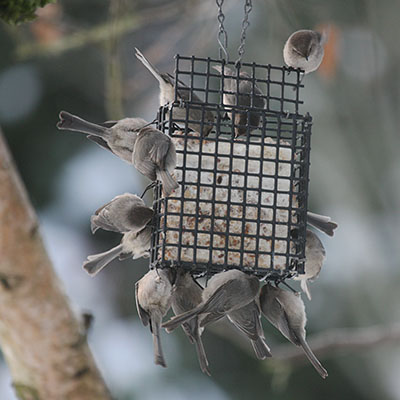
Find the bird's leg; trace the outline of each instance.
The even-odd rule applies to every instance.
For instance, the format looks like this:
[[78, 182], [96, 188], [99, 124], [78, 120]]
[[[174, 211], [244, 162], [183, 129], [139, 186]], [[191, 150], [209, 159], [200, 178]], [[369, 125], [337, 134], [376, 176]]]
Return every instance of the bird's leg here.
[[300, 75], [300, 79], [298, 85], [293, 86], [293, 90], [294, 92], [297, 88], [298, 87], [301, 85], [305, 75], [305, 73], [301, 73]]
[[181, 130], [181, 129], [177, 123], [173, 122], [171, 123], [171, 127], [173, 131], [173, 132]]
[[258, 280], [261, 282], [266, 281], [266, 280], [270, 275], [270, 273], [266, 273], [261, 279]]
[[298, 293], [297, 291], [293, 289], [290, 285], [285, 282], [285, 280], [280, 280], [282, 281], [277, 282], [277, 287], [280, 284], [282, 284], [286, 286], [286, 287], [290, 289], [290, 291], [291, 291], [296, 294]]
[[225, 121], [230, 120], [229, 115], [228, 117], [228, 112], [225, 112], [223, 117], [222, 120]]
[[149, 189], [154, 188], [157, 184], [156, 180], [155, 182], [153, 182], [148, 185], [147, 186], [144, 191], [140, 197], [143, 198], [146, 193]]

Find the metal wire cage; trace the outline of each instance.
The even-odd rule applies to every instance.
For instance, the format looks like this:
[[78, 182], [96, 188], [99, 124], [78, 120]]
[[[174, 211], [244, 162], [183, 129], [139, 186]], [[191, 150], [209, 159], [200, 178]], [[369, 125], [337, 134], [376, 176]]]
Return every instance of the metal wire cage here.
[[[176, 146], [177, 164], [175, 174], [180, 186], [169, 198], [163, 197], [160, 183], [156, 188], [154, 197], [155, 225], [152, 238], [151, 265], [161, 267], [176, 265], [191, 271], [195, 276], [212, 275], [225, 269], [236, 268], [269, 279], [286, 278], [295, 272], [304, 273], [304, 262], [311, 126], [312, 120], [309, 114], [299, 114], [301, 81], [300, 71], [284, 67], [244, 63], [238, 64], [207, 58], [188, 57], [177, 55], [175, 73], [175, 102], [160, 108], [158, 115], [158, 128], [171, 136]], [[244, 96], [240, 88], [243, 81], [250, 82], [251, 90]], [[226, 95], [233, 95], [236, 101], [227, 105]], [[240, 127], [245, 134], [234, 137]], [[221, 66], [218, 73], [213, 66]]]

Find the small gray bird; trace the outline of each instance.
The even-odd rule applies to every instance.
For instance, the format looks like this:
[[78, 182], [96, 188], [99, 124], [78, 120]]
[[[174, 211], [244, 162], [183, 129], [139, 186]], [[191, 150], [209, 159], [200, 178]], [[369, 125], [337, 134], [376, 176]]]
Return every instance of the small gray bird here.
[[113, 260], [118, 257], [121, 260], [129, 258], [137, 259], [141, 257], [147, 258], [150, 256], [149, 249], [150, 251], [152, 228], [147, 225], [144, 229], [138, 232], [129, 232], [124, 234], [120, 244], [113, 248], [105, 252], [94, 255], [89, 255], [83, 265], [83, 267], [89, 275], [94, 276], [99, 272]]
[[324, 368], [313, 353], [306, 341], [306, 333], [305, 329], [306, 321], [306, 317], [304, 304], [299, 293], [295, 293], [275, 287], [268, 283], [262, 287], [259, 299], [262, 313], [268, 320], [274, 326], [290, 341], [297, 346], [302, 347], [307, 357], [320, 376], [325, 379], [328, 375], [327, 371]]
[[321, 63], [324, 55], [324, 50], [323, 45], [326, 40], [326, 35], [312, 30], [300, 30], [295, 32], [289, 37], [284, 46], [283, 52], [284, 62], [290, 67], [303, 69], [305, 74], [307, 74], [316, 70]]
[[[181, 268], [177, 270], [176, 279], [172, 291], [172, 309], [175, 315], [178, 315], [193, 309], [202, 302], [202, 289], [194, 280], [190, 274]], [[199, 326], [198, 316], [197, 316], [182, 324], [182, 327], [190, 342], [195, 345], [201, 370], [210, 376], [211, 374], [208, 367], [209, 365], [201, 338], [202, 330]]]
[[136, 169], [152, 181], [161, 180], [165, 196], [169, 196], [179, 186], [171, 174], [176, 166], [176, 151], [175, 146], [170, 137], [157, 129], [150, 127], [145, 127], [138, 132], [132, 157], [132, 161]]
[[251, 342], [256, 355], [258, 359], [262, 360], [268, 357], [272, 357], [270, 349], [266, 343], [264, 334], [260, 318], [261, 314], [260, 309], [256, 302], [254, 301], [241, 308], [231, 312], [227, 315], [228, 319], [243, 333], [249, 338]]
[[316, 228], [329, 236], [334, 236], [334, 231], [338, 226], [337, 222], [332, 221], [330, 217], [317, 214], [308, 211], [307, 214], [307, 224], [308, 224]]
[[[208, 136], [213, 127], [214, 119], [214, 115], [212, 111], [204, 108], [205, 105], [195, 93], [192, 93], [192, 98], [190, 98], [190, 89], [179, 80], [177, 92], [178, 100], [182, 102], [182, 103], [190, 101], [198, 106], [189, 106], [189, 120], [188, 127], [204, 136]], [[160, 106], [164, 106], [168, 104], [172, 104], [175, 100], [175, 78], [171, 75], [167, 73], [162, 73], [156, 69], [137, 48], [135, 48], [136, 53], [135, 55], [159, 82], [160, 94], [159, 96]], [[173, 119], [179, 120], [183, 120], [183, 121], [174, 121], [182, 125], [186, 118], [186, 109], [183, 107], [174, 107], [173, 112]], [[203, 129], [201, 123], [203, 120]]]
[[139, 130], [149, 123], [141, 118], [126, 118], [119, 121], [112, 121], [106, 122], [101, 125], [92, 123], [65, 111], [60, 111], [59, 116], [60, 120], [57, 124], [57, 128], [61, 130], [67, 130], [74, 131], [86, 134], [87, 138], [109, 151], [128, 163], [132, 163], [132, 154], [137, 134]]
[[305, 260], [304, 273], [294, 277], [294, 280], [297, 280], [301, 282], [301, 289], [306, 295], [309, 300], [311, 300], [311, 294], [308, 282], [313, 282], [317, 278], [326, 259], [326, 254], [325, 249], [321, 241], [316, 234], [311, 231], [307, 229], [306, 234]]
[[91, 218], [91, 227], [92, 233], [95, 233], [99, 228], [110, 231], [122, 233], [133, 232], [137, 232], [143, 229], [152, 218], [154, 214], [153, 209], [149, 208], [139, 196], [130, 193], [127, 193], [117, 196], [97, 210]]
[[235, 269], [230, 270], [215, 274], [209, 281], [207, 286], [202, 293], [202, 302], [191, 310], [176, 316], [162, 325], [167, 331], [172, 331], [182, 324], [197, 316], [199, 317], [201, 327], [218, 320], [222, 318], [229, 313], [238, 309], [248, 304], [255, 299], [259, 291], [259, 279]]
[[[246, 71], [241, 71], [238, 79], [236, 73], [226, 66], [225, 66], [223, 70], [224, 75], [223, 80], [223, 89], [224, 87], [223, 101], [224, 105], [230, 107], [235, 107], [234, 119], [235, 133], [235, 137], [247, 134], [247, 128], [250, 133], [259, 126], [261, 113], [256, 111], [248, 111], [247, 108], [251, 107], [263, 109], [265, 106], [265, 101], [262, 96], [263, 94], [256, 84], [253, 85], [250, 75]], [[212, 67], [222, 75], [222, 65], [216, 65]], [[232, 111], [228, 111], [228, 117], [232, 120], [233, 115]], [[241, 112], [238, 110], [245, 108], [246, 110]]]
[[144, 326], [150, 325], [150, 329], [153, 337], [154, 357], [155, 364], [167, 367], [163, 354], [160, 337], [160, 326], [163, 318], [170, 308], [172, 299], [172, 277], [171, 275], [172, 271], [169, 267], [168, 269], [154, 269], [145, 274], [135, 285], [135, 291], [136, 305], [139, 317]]

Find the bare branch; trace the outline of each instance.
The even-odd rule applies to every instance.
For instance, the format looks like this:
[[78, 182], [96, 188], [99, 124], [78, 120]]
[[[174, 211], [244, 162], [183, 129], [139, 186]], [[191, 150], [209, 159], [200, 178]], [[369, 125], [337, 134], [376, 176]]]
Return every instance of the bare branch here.
[[[318, 334], [311, 335], [306, 339], [313, 351], [319, 359], [326, 359], [338, 355], [336, 354], [357, 351], [387, 344], [400, 344], [400, 323], [389, 325], [380, 325], [361, 328], [343, 328], [326, 331]], [[297, 347], [290, 342], [283, 344], [273, 344], [267, 337], [267, 341], [271, 349], [273, 357], [270, 361], [278, 360], [288, 362], [292, 364], [300, 364], [308, 362], [301, 348]], [[226, 320], [210, 327], [214, 333], [227, 339], [251, 355], [253, 355], [253, 349], [242, 335]]]
[[141, 11], [140, 13], [129, 14], [116, 20], [112, 20], [89, 29], [80, 31], [60, 38], [48, 43], [25, 43], [18, 46], [16, 50], [16, 54], [19, 59], [22, 59], [45, 56], [55, 56], [70, 50], [96, 43], [102, 43], [110, 39], [110, 31], [114, 35], [114, 39], [124, 35], [130, 32], [133, 32], [147, 25], [151, 22], [153, 24], [166, 19], [175, 17], [180, 11], [182, 2], [175, 0], [174, 2], [170, 2], [162, 6], [152, 7], [146, 10]]
[[[322, 359], [336, 356], [339, 352], [343, 353], [348, 352], [357, 351], [387, 344], [400, 343], [400, 323], [389, 325], [380, 325], [361, 328], [343, 328], [326, 331], [321, 333], [312, 335], [307, 339], [310, 346], [317, 357]], [[295, 346], [284, 344], [276, 347], [273, 353], [274, 357], [281, 360], [293, 362], [307, 362], [301, 349]]]
[[0, 344], [11, 373], [15, 389], [20, 399], [92, 399], [109, 400], [110, 395], [96, 367], [85, 339], [85, 333], [70, 307], [68, 300], [54, 271], [43, 245], [38, 229], [38, 221], [11, 158], [5, 142], [0, 131], [0, 316]]

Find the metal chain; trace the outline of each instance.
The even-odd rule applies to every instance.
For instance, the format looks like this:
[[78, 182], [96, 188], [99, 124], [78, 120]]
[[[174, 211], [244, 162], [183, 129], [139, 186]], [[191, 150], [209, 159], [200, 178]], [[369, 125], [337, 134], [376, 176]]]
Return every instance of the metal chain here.
[[219, 23], [219, 28], [217, 40], [220, 47], [219, 52], [219, 58], [221, 59], [225, 59], [228, 63], [229, 59], [227, 49], [227, 44], [228, 38], [227, 33], [225, 29], [223, 24], [225, 19], [225, 15], [223, 14], [222, 7], [224, 0], [216, 0], [216, 2], [218, 9], [218, 14], [217, 18]]
[[244, 17], [242, 23], [242, 27], [240, 45], [238, 49], [238, 53], [239, 57], [236, 61], [236, 65], [240, 64], [241, 61], [245, 51], [244, 46], [245, 46], [246, 32], [247, 29], [250, 24], [249, 19], [249, 15], [252, 9], [252, 1], [250, 0], [245, 0], [244, 11]]

